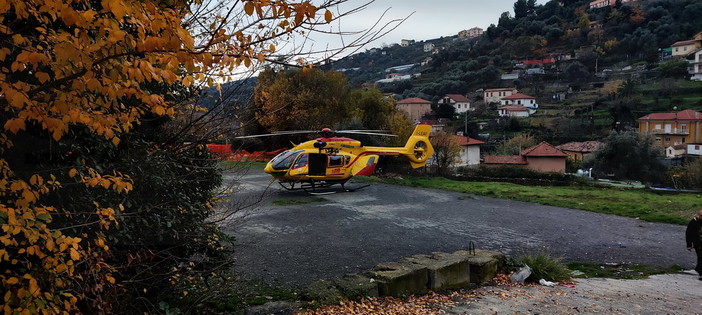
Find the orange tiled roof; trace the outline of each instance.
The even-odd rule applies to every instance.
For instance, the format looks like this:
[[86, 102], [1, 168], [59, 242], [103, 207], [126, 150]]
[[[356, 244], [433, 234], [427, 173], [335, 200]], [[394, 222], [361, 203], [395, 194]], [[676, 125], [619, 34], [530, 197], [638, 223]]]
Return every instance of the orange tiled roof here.
[[470, 100], [463, 95], [457, 94], [446, 94], [446, 97], [448, 97], [452, 99], [457, 102], [470, 102]]
[[417, 103], [424, 104], [431, 104], [431, 102], [423, 99], [414, 97], [415, 98], [410, 98], [401, 100], [396, 103], [399, 104], [419, 104]]
[[460, 145], [463, 146], [475, 145], [484, 144], [484, 142], [479, 140], [478, 140], [463, 136], [454, 136], [455, 139], [457, 139]]
[[695, 44], [696, 40], [686, 40], [684, 41], [679, 41], [672, 44], [671, 47], [683, 46]]
[[528, 164], [528, 163], [524, 157], [520, 156], [484, 156], [483, 161], [484, 164], [507, 164], [520, 165], [524, 165]]
[[568, 155], [555, 147], [546, 142], [541, 142], [541, 143], [526, 149], [520, 152], [520, 155], [526, 157], [534, 157], [538, 156], [547, 157], [567, 157]]
[[602, 144], [601, 142], [597, 141], [588, 141], [584, 142], [571, 142], [556, 146], [556, 148], [563, 151], [580, 152], [584, 152], [584, 153], [596, 151]]
[[702, 113], [691, 110], [685, 110], [675, 113], [652, 113], [642, 117], [638, 120], [697, 120], [702, 119]]

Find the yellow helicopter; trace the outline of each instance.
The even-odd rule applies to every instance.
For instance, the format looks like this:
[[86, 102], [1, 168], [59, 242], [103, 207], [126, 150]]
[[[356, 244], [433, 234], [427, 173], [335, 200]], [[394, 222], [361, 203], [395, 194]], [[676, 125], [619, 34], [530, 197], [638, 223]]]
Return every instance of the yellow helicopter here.
[[[269, 161], [263, 171], [272, 175], [282, 187], [288, 190], [297, 190], [301, 189], [309, 193], [324, 193], [318, 191], [339, 183], [344, 191], [353, 191], [367, 186], [348, 189], [344, 186], [348, 180], [355, 176], [370, 176], [374, 171], [380, 156], [400, 156], [406, 158], [413, 168], [423, 167], [434, 152], [433, 148], [429, 140], [432, 125], [426, 124], [418, 124], [404, 147], [379, 147], [363, 146], [360, 141], [344, 137], [338, 137], [337, 134], [360, 134], [382, 136], [396, 136], [375, 131], [348, 130], [335, 132], [327, 128], [321, 131], [322, 137], [299, 144], [288, 150], [282, 152]], [[314, 131], [284, 131], [270, 134], [236, 137], [240, 139], [303, 133], [310, 133]]]

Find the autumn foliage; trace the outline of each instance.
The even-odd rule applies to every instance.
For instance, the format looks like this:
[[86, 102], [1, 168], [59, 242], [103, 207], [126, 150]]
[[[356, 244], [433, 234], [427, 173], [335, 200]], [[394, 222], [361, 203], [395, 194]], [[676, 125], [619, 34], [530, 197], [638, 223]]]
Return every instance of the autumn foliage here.
[[[319, 8], [305, 2], [255, 0], [232, 3], [218, 12], [198, 2], [156, 0], [10, 0], [0, 2], [0, 153], [0, 226], [0, 281], [3, 293], [1, 305], [4, 313], [110, 312], [116, 293], [124, 291], [129, 282], [113, 262], [126, 260], [130, 264], [158, 259], [154, 251], [113, 252], [113, 244], [125, 243], [125, 232], [119, 230], [138, 204], [130, 201], [134, 193], [150, 187], [136, 187], [144, 178], [137, 180], [140, 163], [156, 163], [177, 160], [178, 156], [158, 158], [155, 146], [143, 144], [149, 139], [133, 135], [147, 117], [152, 120], [160, 116], [177, 115], [176, 106], [184, 98], [166, 87], [173, 86], [189, 87], [213, 81], [211, 74], [223, 75], [268, 59], [276, 49], [275, 40], [323, 17], [316, 14]], [[174, 164], [162, 174], [179, 174], [182, 164]], [[123, 151], [128, 139], [131, 154], [137, 154], [143, 159], [134, 159]], [[202, 194], [198, 202], [205, 210], [213, 206], [201, 200], [212, 195]], [[331, 12], [326, 10], [322, 22], [332, 20]], [[187, 216], [188, 208], [173, 207]], [[121, 166], [105, 161], [122, 160]], [[193, 182], [182, 181], [182, 187]]]

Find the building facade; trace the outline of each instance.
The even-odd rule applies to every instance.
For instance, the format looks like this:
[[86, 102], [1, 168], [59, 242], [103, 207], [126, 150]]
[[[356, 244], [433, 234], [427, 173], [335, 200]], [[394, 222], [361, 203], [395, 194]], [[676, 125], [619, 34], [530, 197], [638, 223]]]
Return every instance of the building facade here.
[[431, 112], [431, 102], [420, 98], [409, 98], [397, 102], [396, 107], [401, 110], [408, 114], [409, 118], [416, 122], [419, 122], [423, 116]]
[[501, 99], [512, 95], [517, 94], [517, 90], [514, 88], [497, 88], [493, 89], [488, 89], [484, 91], [484, 101], [486, 104], [493, 103], [500, 103]]
[[471, 102], [468, 98], [463, 95], [457, 94], [447, 94], [437, 103], [442, 104], [447, 104], [453, 106], [456, 114], [465, 113], [463, 112], [472, 111], [476, 109], [471, 107]]
[[638, 119], [638, 129], [640, 134], [653, 136], [656, 144], [662, 147], [668, 147], [680, 144], [693, 143], [702, 143], [702, 113], [691, 110], [684, 110], [676, 113], [653, 113], [642, 117]]
[[503, 98], [501, 100], [501, 105], [506, 106], [520, 106], [532, 109], [539, 108], [535, 98], [521, 93], [517, 93]]

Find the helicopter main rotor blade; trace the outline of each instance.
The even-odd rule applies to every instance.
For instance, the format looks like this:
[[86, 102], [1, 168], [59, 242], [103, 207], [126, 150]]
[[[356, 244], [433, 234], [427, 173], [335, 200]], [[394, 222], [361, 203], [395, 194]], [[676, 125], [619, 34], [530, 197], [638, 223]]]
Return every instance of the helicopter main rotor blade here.
[[378, 133], [370, 132], [352, 131], [344, 131], [342, 132], [340, 131], [336, 133], [358, 134], [365, 135], [382, 136], [397, 137], [397, 135], [391, 134]]
[[350, 132], [362, 132], [379, 133], [388, 134], [392, 131], [386, 130], [372, 130], [358, 129], [356, 130], [340, 130], [336, 131], [339, 133]]
[[266, 137], [277, 136], [286, 135], [301, 134], [305, 134], [318, 132], [320, 131], [278, 131], [272, 133], [255, 135], [243, 136], [239, 136], [234, 138], [237, 139], [242, 139], [253, 138]]

